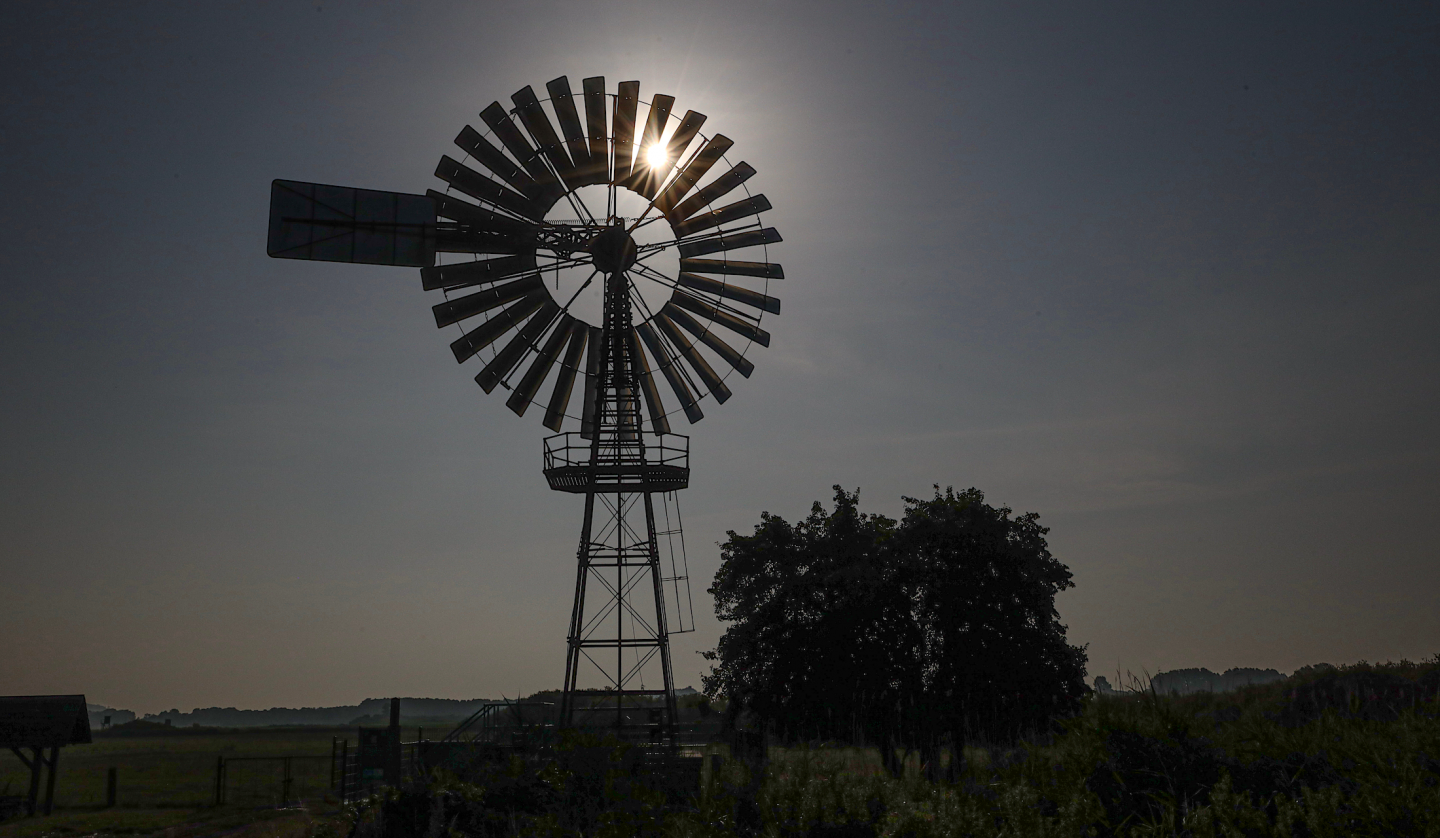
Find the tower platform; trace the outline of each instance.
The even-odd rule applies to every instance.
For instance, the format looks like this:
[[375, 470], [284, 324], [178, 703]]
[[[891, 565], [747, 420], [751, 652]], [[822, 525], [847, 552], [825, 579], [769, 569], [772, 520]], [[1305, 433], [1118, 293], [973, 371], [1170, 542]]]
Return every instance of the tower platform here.
[[669, 434], [636, 434], [633, 442], [605, 444], [596, 456], [592, 441], [577, 433], [563, 433], [544, 439], [544, 474], [552, 490], [573, 493], [665, 493], [687, 488], [690, 470], [688, 463], [688, 436]]

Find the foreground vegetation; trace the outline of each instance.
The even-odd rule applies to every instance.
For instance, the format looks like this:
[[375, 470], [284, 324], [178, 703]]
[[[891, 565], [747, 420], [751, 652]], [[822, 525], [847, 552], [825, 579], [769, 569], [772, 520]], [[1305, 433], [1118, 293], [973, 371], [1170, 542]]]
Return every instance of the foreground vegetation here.
[[69, 810], [46, 817], [23, 818], [0, 823], [0, 838], [95, 838], [100, 835], [128, 838], [146, 838], [153, 836], [168, 838], [313, 838], [332, 834], [340, 821], [333, 810], [312, 811], [305, 809], [259, 809], [235, 807], [171, 808], [123, 808], [100, 810]]
[[[1027, 836], [1440, 836], [1440, 720], [1432, 700], [1403, 707], [1354, 691], [1347, 707], [1296, 706], [1297, 683], [1293, 681], [1228, 694], [1167, 698], [1148, 693], [1090, 697], [1083, 711], [1052, 738], [1006, 748], [965, 749], [956, 782], [931, 783], [913, 757], [899, 779], [884, 768], [876, 750], [820, 746], [775, 750], [761, 783], [738, 761], [703, 779], [701, 794], [680, 801], [619, 770], [622, 748], [615, 748], [609, 773], [588, 777], [565, 769], [564, 761], [536, 770], [516, 761], [465, 782], [443, 777], [355, 808], [338, 829], [353, 838], [540, 835], [657, 836]], [[1372, 668], [1363, 664], [1322, 675], [1332, 684], [1390, 675], [1433, 680], [1440, 667], [1403, 664]]]
[[770, 748], [766, 767], [728, 759], [712, 774], [708, 760], [697, 793], [647, 780], [623, 746], [573, 741], [552, 761], [486, 763], [462, 777], [443, 776], [337, 811], [319, 795], [284, 810], [196, 806], [205, 796], [215, 753], [266, 755], [323, 751], [334, 731], [204, 732], [100, 741], [84, 760], [78, 747], [68, 765], [82, 775], [118, 762], [123, 776], [152, 772], [155, 784], [131, 786], [155, 802], [195, 798], [189, 805], [163, 808], [135, 797], [108, 811], [95, 806], [96, 790], [75, 779], [70, 806], [49, 818], [23, 818], [0, 824], [0, 838], [164, 835], [168, 838], [498, 838], [502, 836], [803, 836], [807, 838], [893, 836], [1440, 836], [1440, 710], [1435, 703], [1440, 657], [1424, 665], [1347, 666], [1229, 694], [1165, 697], [1146, 692], [1092, 697], [1053, 736], [1011, 745], [964, 748], [953, 773], [922, 764], [920, 752], [897, 751], [887, 767], [878, 750], [825, 743]]

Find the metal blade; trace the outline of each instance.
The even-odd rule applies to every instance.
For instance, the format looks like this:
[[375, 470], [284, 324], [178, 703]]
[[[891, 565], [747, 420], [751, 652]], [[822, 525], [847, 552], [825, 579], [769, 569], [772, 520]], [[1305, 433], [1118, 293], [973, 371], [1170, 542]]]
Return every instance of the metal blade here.
[[458, 362], [463, 362], [480, 350], [491, 344], [501, 336], [540, 308], [550, 298], [548, 293], [535, 293], [525, 297], [475, 329], [451, 343], [450, 347]]
[[674, 101], [674, 96], [660, 94], [653, 97], [648, 115], [641, 148], [647, 150], [650, 146], [659, 143], [667, 124]]
[[619, 83], [612, 124], [614, 152], [614, 161], [612, 182], [618, 183], [629, 176], [634, 154], [635, 119], [638, 103], [639, 81], [628, 81]]
[[434, 290], [442, 288], [455, 288], [488, 283], [537, 270], [534, 253], [523, 253], [507, 257], [426, 268], [421, 271], [422, 286], [424, 290]]
[[579, 321], [572, 321], [570, 330], [571, 334], [565, 356], [561, 363], [543, 423], [545, 427], [558, 433], [562, 426], [568, 404], [590, 330], [588, 326]]
[[678, 205], [666, 215], [672, 223], [680, 222], [703, 209], [708, 205], [733, 190], [756, 173], [755, 169], [743, 161]]
[[696, 372], [707, 389], [715, 398], [717, 403], [724, 403], [731, 396], [731, 392], [702, 355], [695, 348], [692, 342], [684, 336], [670, 319], [662, 313], [656, 315], [654, 319], [660, 330], [678, 350]]
[[433, 265], [436, 246], [436, 207], [427, 196], [281, 180], [272, 181], [267, 250], [268, 255], [279, 258], [420, 267]]
[[770, 340], [769, 333], [755, 325], [727, 312], [722, 311], [713, 305], [677, 288], [673, 293], [671, 303], [726, 327], [755, 342], [768, 347]]
[[707, 119], [706, 115], [688, 109], [667, 146], [667, 151], [670, 159], [677, 164], [687, 148]]
[[581, 173], [589, 167], [589, 151], [584, 127], [580, 120], [575, 99], [572, 94], [567, 77], [562, 76], [547, 83], [547, 89], [560, 126], [567, 150], [576, 170], [577, 180], [581, 179]]
[[567, 314], [561, 314], [559, 321], [506, 403], [509, 408], [519, 416], [523, 416], [525, 411], [531, 403], [570, 335], [575, 319]]
[[671, 224], [677, 238], [687, 236], [772, 209], [771, 205], [765, 195], [759, 194], [706, 213], [697, 215], [677, 224]]
[[437, 225], [435, 236], [435, 250], [442, 252], [475, 253], [520, 253], [535, 248], [535, 227], [507, 216], [502, 216], [449, 195], [431, 189], [425, 194], [435, 203], [438, 216], [456, 220], [456, 225]]
[[603, 76], [583, 79], [589, 159], [589, 167], [583, 172], [580, 182], [582, 186], [609, 182], [610, 155], [609, 138], [607, 130], [607, 98]]
[[687, 272], [764, 277], [772, 279], [783, 279], [784, 275], [782, 265], [771, 263], [701, 259], [680, 259], [680, 269]]
[[582, 407], [582, 423], [581, 432], [582, 438], [591, 439], [594, 435], [596, 401], [603, 348], [603, 329], [591, 325], [587, 341], [588, 349], [586, 360], [586, 369], [584, 389], [584, 403]]
[[780, 300], [755, 291], [699, 275], [683, 272], [678, 277], [678, 284], [684, 287], [706, 292], [752, 306], [768, 313], [780, 314]]
[[511, 96], [521, 121], [540, 147], [540, 151], [563, 181], [569, 182], [574, 179], [574, 167], [561, 140], [531, 87], [528, 85]]
[[655, 383], [651, 368], [634, 330], [633, 329], [629, 337], [631, 352], [637, 377], [652, 424], [652, 430], [657, 434], [667, 434], [671, 432], [667, 417]]
[[665, 162], [661, 166], [650, 169], [649, 175], [641, 186], [640, 193], [647, 199], [655, 198], [656, 193], [677, 164], [707, 117], [692, 110], [687, 112], [667, 145]]
[[526, 295], [543, 289], [543, 280], [538, 274], [524, 278], [473, 294], [440, 303], [432, 307], [437, 327], [441, 328], [507, 304]]
[[702, 325], [687, 313], [671, 303], [667, 303], [661, 310], [662, 314], [688, 331], [708, 347], [713, 350], [743, 376], [748, 378], [753, 371], [755, 365], [717, 336], [714, 331]]
[[540, 221], [545, 212], [537, 204], [521, 194], [511, 191], [500, 184], [445, 155], [434, 173], [453, 187], [478, 200], [486, 202], [532, 221]]
[[697, 154], [654, 202], [657, 210], [667, 215], [676, 203], [680, 201], [723, 155], [733, 145], [732, 141], [722, 135], [715, 135]]
[[634, 328], [655, 355], [661, 370], [681, 404], [689, 422], [693, 424], [703, 419], [703, 414], [688, 386], [676, 368], [675, 360], [667, 353], [658, 336], [648, 323], [643, 323]]
[[686, 258], [758, 245], [781, 242], [782, 238], [774, 227], [726, 235], [721, 235], [680, 243], [678, 247], [679, 256]]
[[486, 393], [490, 393], [509, 372], [516, 367], [537, 342], [546, 329], [561, 313], [560, 306], [551, 299], [547, 299], [540, 309], [487, 365], [476, 377], [476, 381]]
[[533, 148], [499, 102], [494, 102], [479, 114], [483, 121], [491, 128], [495, 135], [535, 182], [540, 192], [534, 202], [547, 209], [563, 192], [563, 187], [542, 161], [538, 152]]
[[529, 248], [517, 244], [511, 237], [465, 230], [453, 230], [439, 229], [436, 233], [435, 248], [437, 252], [480, 254], [513, 254], [521, 252]]
[[648, 155], [649, 149], [660, 142], [673, 107], [674, 97], [666, 95], [657, 95], [653, 97], [648, 113], [646, 125], [636, 153], [636, 159], [630, 176], [624, 185], [640, 194], [645, 194], [646, 188], [656, 172], [649, 164]]
[[538, 228], [534, 225], [508, 216], [504, 216], [451, 195], [428, 189], [425, 195], [435, 203], [437, 216], [444, 218], [448, 218], [462, 225], [474, 228], [482, 232], [508, 236], [516, 239], [518, 244], [533, 244], [533, 240]]
[[487, 140], [467, 124], [455, 139], [455, 144], [474, 158], [513, 189], [534, 201], [543, 197], [543, 191], [538, 183]]

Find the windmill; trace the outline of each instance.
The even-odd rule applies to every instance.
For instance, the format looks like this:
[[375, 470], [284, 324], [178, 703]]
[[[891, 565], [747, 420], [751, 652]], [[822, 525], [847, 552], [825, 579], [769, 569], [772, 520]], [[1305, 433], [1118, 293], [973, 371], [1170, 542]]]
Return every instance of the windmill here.
[[688, 437], [671, 432], [671, 417], [682, 414], [692, 424], [703, 418], [703, 401], [726, 402], [731, 374], [751, 375], [750, 348], [770, 344], [761, 318], [781, 310], [768, 282], [784, 278], [781, 266], [768, 261], [768, 246], [782, 239], [760, 219], [771, 203], [746, 185], [756, 171], [745, 162], [729, 163], [730, 138], [701, 132], [707, 117], [692, 110], [675, 119], [671, 95], [641, 99], [639, 82], [627, 80], [608, 93], [603, 77], [585, 78], [577, 98], [564, 75], [548, 83], [544, 100], [529, 86], [479, 112], [481, 128], [465, 126], [455, 139], [460, 158], [443, 155], [435, 173], [447, 188], [418, 195], [278, 180], [272, 184], [268, 252], [273, 257], [419, 267], [423, 289], [445, 295], [433, 308], [437, 326], [459, 330], [450, 347], [458, 363], [480, 359], [476, 382], [488, 393], [502, 388], [514, 414], [543, 408], [545, 476], [551, 489], [585, 496], [560, 719], [561, 726], [612, 726], [629, 735], [639, 726], [673, 743], [676, 706], [668, 636], [685, 630], [689, 596], [676, 492], [689, 485]]

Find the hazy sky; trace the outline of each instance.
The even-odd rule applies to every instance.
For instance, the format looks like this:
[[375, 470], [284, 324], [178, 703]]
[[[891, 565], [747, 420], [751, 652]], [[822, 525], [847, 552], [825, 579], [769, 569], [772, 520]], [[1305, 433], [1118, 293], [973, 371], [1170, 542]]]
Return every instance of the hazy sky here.
[[498, 3], [9, 3], [0, 35], [0, 180], [4, 237], [0, 307], [0, 694], [73, 693], [147, 713], [174, 707], [343, 704], [377, 696], [492, 697], [560, 686], [582, 500], [545, 487], [538, 416], [518, 419], [452, 360], [414, 269], [295, 262], [264, 255], [269, 182], [276, 177], [412, 192], [436, 187], [435, 163], [483, 106], [559, 76], [641, 80], [642, 97], [668, 92], [731, 138], [776, 208], [784, 310], [750, 380], [731, 379], [736, 396], [691, 429], [693, 484], [682, 496], [700, 628], [673, 640], [678, 684], [696, 684], [720, 629], [706, 594], [726, 529], [749, 531], [763, 509], [795, 520], [836, 483], [860, 489], [863, 508], [892, 515], [934, 484], [983, 488], [991, 501], [1040, 514], [1078, 586], [1058, 599], [1072, 642], [1089, 644], [1092, 674], [1424, 657], [1440, 651], [1440, 479], [1440, 142], [1440, 8], [1429, 4]]

